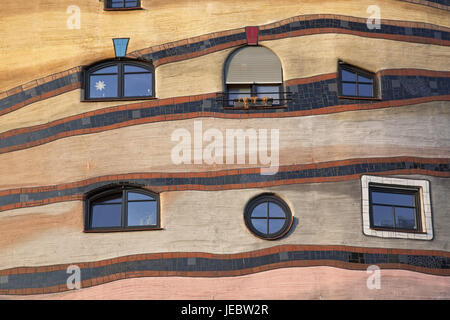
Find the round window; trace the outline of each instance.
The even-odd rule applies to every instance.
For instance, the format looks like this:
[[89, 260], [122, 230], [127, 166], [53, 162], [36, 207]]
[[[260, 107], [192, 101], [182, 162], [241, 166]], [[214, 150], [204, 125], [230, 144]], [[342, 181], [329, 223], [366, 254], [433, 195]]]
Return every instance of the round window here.
[[264, 194], [252, 199], [247, 205], [245, 209], [244, 216], [245, 223], [247, 227], [252, 233], [261, 238], [269, 240], [277, 239], [285, 235], [289, 230], [293, 221], [291, 212], [288, 206], [284, 201], [272, 194]]

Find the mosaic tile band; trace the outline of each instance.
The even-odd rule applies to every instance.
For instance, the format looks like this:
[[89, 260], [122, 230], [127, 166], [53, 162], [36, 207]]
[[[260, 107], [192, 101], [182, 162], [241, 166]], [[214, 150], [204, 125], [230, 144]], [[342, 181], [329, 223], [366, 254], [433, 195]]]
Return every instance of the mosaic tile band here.
[[60, 185], [13, 189], [0, 191], [0, 211], [43, 205], [51, 203], [75, 200], [82, 200], [84, 195], [93, 190], [114, 183], [125, 182], [143, 186], [157, 192], [167, 191], [196, 190], [207, 191], [266, 187], [280, 185], [304, 183], [314, 183], [332, 181], [341, 181], [359, 178], [363, 174], [421, 174], [442, 177], [450, 177], [450, 159], [431, 159], [411, 157], [396, 157], [394, 158], [371, 158], [336, 161], [325, 163], [302, 165], [295, 165], [280, 167], [278, 172], [273, 175], [261, 175], [259, 168], [201, 172], [177, 173], [137, 173], [98, 177], [77, 182]]
[[[359, 36], [372, 37], [391, 40], [433, 44], [446, 46], [450, 45], [450, 33], [448, 28], [427, 24], [404, 21], [381, 20], [381, 29], [367, 29], [366, 19], [336, 15], [313, 15], [304, 15], [295, 17], [267, 25], [259, 27], [260, 40], [270, 40], [314, 34], [329, 33], [335, 33], [354, 34]], [[162, 64], [189, 59], [228, 48], [237, 47], [247, 43], [245, 28], [225, 31], [147, 48], [130, 53], [128, 57], [152, 60], [155, 67]], [[81, 65], [71, 69], [40, 79], [35, 80], [4, 92], [0, 92], [0, 115], [11, 112], [31, 103], [45, 99], [81, 87]]]
[[261, 113], [269, 117], [296, 116], [300, 112], [310, 111], [339, 106], [346, 110], [352, 110], [348, 106], [357, 104], [375, 108], [380, 107], [389, 107], [391, 101], [404, 101], [401, 105], [420, 103], [408, 99], [427, 98], [423, 101], [437, 101], [449, 100], [450, 90], [450, 78], [447, 72], [428, 72], [421, 70], [406, 70], [402, 72], [416, 73], [416, 75], [403, 75], [389, 74], [389, 70], [384, 70], [380, 78], [381, 96], [384, 100], [346, 99], [339, 96], [337, 75], [333, 73], [313, 77], [306, 81], [295, 79], [286, 82], [284, 91], [291, 93], [291, 98], [285, 108], [260, 110], [231, 110], [223, 108], [220, 93], [197, 97], [185, 97], [174, 99], [167, 99], [163, 101], [143, 102], [141, 109], [129, 104], [130, 110], [105, 109], [97, 114], [93, 112], [51, 122], [42, 126], [37, 126], [12, 130], [0, 134], [0, 153], [25, 149], [69, 136], [105, 131], [109, 128], [115, 128], [124, 126], [168, 120], [166, 115], [173, 115], [175, 119], [192, 118], [198, 117], [205, 113], [218, 117], [232, 115], [245, 115], [258, 117]]
[[376, 265], [382, 269], [401, 269], [436, 275], [450, 276], [450, 253], [446, 252], [396, 249], [364, 248], [341, 246], [317, 246], [283, 245], [245, 253], [229, 254], [191, 253], [186, 252], [145, 254], [134, 255], [94, 262], [75, 263], [64, 265], [14, 268], [0, 271], [0, 276], [8, 281], [0, 282], [0, 294], [38, 294], [60, 292], [69, 290], [66, 285], [68, 277], [67, 269], [71, 264], [80, 267], [81, 287], [85, 288], [117, 280], [137, 277], [174, 276], [201, 277], [218, 277], [237, 276], [286, 267], [328, 266], [356, 270], [366, 270], [369, 265]]

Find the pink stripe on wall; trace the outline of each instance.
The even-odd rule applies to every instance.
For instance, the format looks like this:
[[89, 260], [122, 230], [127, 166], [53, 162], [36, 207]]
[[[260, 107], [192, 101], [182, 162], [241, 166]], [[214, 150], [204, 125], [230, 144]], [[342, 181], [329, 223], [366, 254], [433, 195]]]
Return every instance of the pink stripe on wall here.
[[[0, 296], [0, 299], [137, 299], [175, 300], [184, 299], [208, 300], [215, 299], [237, 300], [242, 299], [249, 300], [253, 299], [276, 300], [315, 299], [407, 299], [450, 299], [450, 277], [435, 276], [402, 270], [380, 270], [379, 287], [369, 277], [375, 275], [364, 270], [348, 270], [329, 267], [310, 267], [300, 268], [296, 267], [272, 270], [249, 275], [227, 278], [146, 277], [120, 280], [84, 289], [69, 291], [53, 294], [26, 296]], [[367, 286], [368, 278], [371, 285], [371, 289]]]

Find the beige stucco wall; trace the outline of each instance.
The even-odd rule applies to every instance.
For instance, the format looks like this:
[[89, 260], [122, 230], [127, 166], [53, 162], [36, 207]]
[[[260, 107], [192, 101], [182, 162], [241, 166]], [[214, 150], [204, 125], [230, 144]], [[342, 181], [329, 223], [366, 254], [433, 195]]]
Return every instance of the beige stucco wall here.
[[[28, 186], [43, 186], [73, 182], [98, 176], [140, 172], [178, 172], [201, 171], [264, 166], [260, 160], [252, 164], [248, 158], [244, 164], [227, 164], [225, 156], [227, 147], [226, 138], [226, 130], [253, 129], [260, 140], [259, 129], [268, 129], [266, 136], [271, 144], [271, 130], [279, 130], [279, 166], [359, 158], [402, 156], [435, 157], [450, 158], [450, 129], [449, 125], [450, 117], [446, 102], [433, 102], [416, 105], [374, 110], [356, 111], [316, 116], [279, 118], [234, 119], [203, 118], [143, 124], [92, 134], [75, 136], [57, 140], [40, 146], [8, 153], [0, 154], [0, 190]], [[194, 164], [194, 121], [201, 122], [202, 130], [200, 135], [211, 129], [218, 129], [223, 135], [223, 164]], [[172, 152], [180, 142], [170, 140], [176, 129], [184, 129], [191, 136], [191, 165], [177, 164], [172, 157]], [[203, 151], [211, 143], [205, 141], [203, 145]], [[248, 143], [245, 151], [251, 150]]]
[[[361, 194], [360, 180], [328, 183], [291, 185], [267, 188], [219, 191], [190, 191], [162, 192], [161, 197], [161, 225], [164, 230], [150, 231], [103, 233], [83, 233], [83, 204], [79, 201], [60, 203], [38, 207], [3, 211], [0, 216], [0, 232], [2, 236], [0, 240], [0, 269], [24, 265], [35, 266], [94, 261], [133, 254], [163, 252], [185, 252], [238, 253], [271, 247], [275, 245], [292, 244], [339, 245], [371, 247], [437, 250], [449, 251], [449, 242], [448, 227], [450, 220], [446, 203], [450, 186], [450, 179], [421, 176], [407, 176], [411, 178], [426, 179], [430, 181], [432, 190], [431, 197], [434, 231], [433, 241], [378, 238], [364, 235], [362, 231]], [[260, 239], [252, 235], [247, 229], [243, 220], [243, 212], [246, 204], [252, 197], [264, 192], [274, 192], [287, 202], [294, 217], [294, 223], [288, 235], [274, 242]]]
[[[375, 72], [387, 69], [398, 69], [403, 68], [422, 69], [438, 71], [450, 71], [450, 51], [447, 47], [359, 37], [350, 35], [322, 34], [260, 42], [274, 51], [282, 63], [284, 80], [296, 79], [337, 72], [337, 63], [338, 59]], [[156, 68], [156, 97], [161, 99], [184, 96], [189, 96], [224, 91], [223, 70], [227, 57], [235, 48], [231, 48], [192, 59], [162, 65]], [[133, 103], [132, 101], [117, 102], [80, 102], [81, 94], [80, 90], [75, 90], [64, 94], [28, 105], [13, 112], [0, 117], [0, 133], [17, 128], [41, 124], [66, 117], [112, 106]], [[358, 41], [358, 46], [353, 45]]]
[[[446, 11], [398, 1], [386, 0], [370, 1], [366, 0], [326, 1], [304, 0], [255, 0], [244, 2], [237, 0], [220, 1], [216, 0], [142, 0], [143, 10], [128, 12], [103, 12], [103, 1], [80, 0], [75, 2], [71, 0], [42, 0], [19, 2], [12, 0], [2, 0], [2, 18], [0, 22], [0, 60], [9, 62], [0, 66], [0, 75], [1, 91], [53, 73], [63, 71], [78, 65], [86, 65], [99, 60], [112, 57], [114, 53], [111, 39], [118, 37], [130, 37], [129, 52], [152, 46], [210, 33], [243, 27], [250, 25], [262, 25], [299, 15], [310, 14], [336, 14], [366, 18], [372, 15], [366, 11], [368, 7], [375, 4], [379, 6], [382, 19], [417, 21], [446, 26], [450, 26]], [[80, 8], [81, 18], [81, 29], [67, 30], [67, 20], [71, 17], [66, 11], [69, 6], [75, 4]]]

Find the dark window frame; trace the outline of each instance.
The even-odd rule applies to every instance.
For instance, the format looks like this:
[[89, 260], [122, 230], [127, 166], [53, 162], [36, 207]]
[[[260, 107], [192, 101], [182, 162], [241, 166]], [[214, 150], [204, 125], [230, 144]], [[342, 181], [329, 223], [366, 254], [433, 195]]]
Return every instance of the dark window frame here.
[[[370, 228], [374, 230], [397, 232], [414, 233], [425, 233], [423, 228], [422, 213], [422, 207], [420, 187], [406, 186], [394, 185], [390, 185], [374, 183], [369, 183], [368, 191], [369, 195], [369, 212]], [[414, 207], [411, 206], [374, 203], [372, 199], [372, 192], [378, 192], [398, 194], [406, 194], [414, 196]], [[414, 208], [415, 228], [412, 229], [398, 228], [395, 227], [395, 208]], [[393, 208], [392, 213], [393, 223], [394, 227], [379, 226], [375, 226], [374, 222], [373, 205], [391, 207]]]
[[[133, 231], [156, 230], [162, 230], [161, 226], [160, 211], [160, 197], [158, 193], [151, 192], [151, 191], [134, 186], [128, 185], [121, 185], [101, 189], [97, 191], [90, 192], [85, 198], [84, 232], [114, 232]], [[111, 196], [117, 194], [121, 194], [121, 226], [117, 227], [91, 227], [92, 219], [92, 207], [95, 201]], [[134, 226], [127, 226], [128, 216], [128, 202], [149, 202], [152, 200], [128, 200], [128, 195], [130, 192], [137, 193], [152, 197], [156, 203], [156, 225]]]
[[125, 3], [127, 0], [123, 0], [123, 7], [112, 7], [112, 0], [104, 0], [104, 10], [107, 11], [119, 11], [134, 10], [138, 10], [142, 9], [141, 4], [141, 0], [135, 0], [137, 4], [136, 6], [132, 7], [127, 7], [126, 8]]
[[[148, 100], [155, 99], [155, 68], [151, 63], [138, 60], [134, 60], [119, 58], [113, 60], [109, 60], [97, 63], [88, 67], [83, 67], [83, 88], [84, 92], [82, 102], [94, 101], [118, 101], [141, 100]], [[90, 78], [97, 70], [113, 66], [118, 66], [117, 81], [118, 81], [117, 86], [118, 93], [117, 97], [93, 98], [90, 97]], [[132, 72], [124, 72], [125, 65], [140, 67], [146, 69], [151, 74], [152, 82], [152, 94], [148, 96], [124, 96], [125, 74], [132, 74]], [[111, 75], [109, 74], [100, 74], [103, 75]]]
[[[293, 222], [293, 218], [292, 213], [288, 205], [282, 199], [277, 196], [273, 194], [262, 194], [255, 197], [248, 202], [245, 208], [244, 213], [244, 221], [246, 226], [251, 233], [256, 236], [262, 239], [267, 240], [276, 240], [281, 238], [285, 236], [290, 230], [292, 226]], [[268, 202], [272, 202], [278, 205], [283, 211], [285, 215], [285, 218], [281, 218], [269, 217], [269, 206], [267, 206], [267, 217], [257, 217], [251, 218], [254, 208], [262, 203], [266, 203]], [[279, 231], [275, 233], [269, 234], [267, 228], [267, 233], [263, 233], [259, 231], [253, 226], [252, 219], [266, 219], [268, 226], [270, 219], [284, 219], [285, 223]]]
[[[366, 100], [381, 100], [379, 89], [378, 78], [376, 74], [374, 73], [357, 67], [343, 62], [338, 62], [338, 92], [339, 98], [347, 99]], [[358, 75], [368, 78], [372, 80], [372, 96], [359, 96], [358, 93], [359, 88], [358, 87], [359, 82], [358, 79]], [[354, 83], [356, 87], [356, 95], [343, 95], [343, 83]], [[344, 81], [342, 78], [342, 70], [349, 71], [347, 72], [355, 73], [356, 77], [355, 81]], [[369, 84], [368, 82], [364, 82], [361, 84]]]

